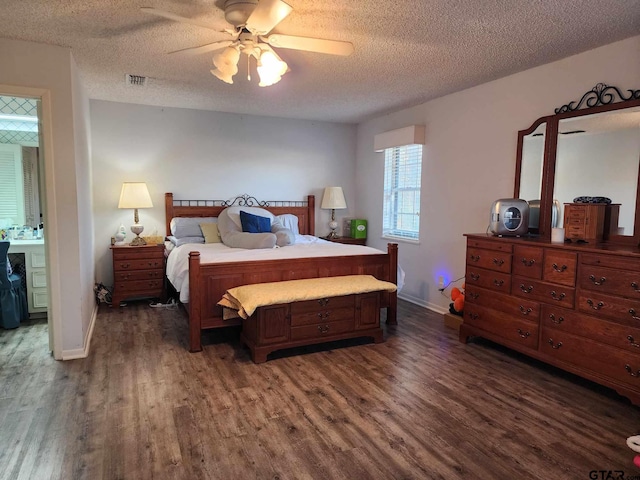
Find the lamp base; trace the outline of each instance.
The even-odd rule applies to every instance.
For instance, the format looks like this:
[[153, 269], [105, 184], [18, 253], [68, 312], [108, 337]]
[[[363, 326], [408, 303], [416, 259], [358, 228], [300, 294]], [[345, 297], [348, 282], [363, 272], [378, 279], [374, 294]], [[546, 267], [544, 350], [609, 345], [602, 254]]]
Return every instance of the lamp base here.
[[131, 241], [130, 245], [133, 246], [139, 246], [146, 245], [147, 243], [144, 239], [140, 237], [140, 235], [143, 231], [144, 230], [144, 226], [138, 223], [136, 223], [131, 226], [131, 231], [137, 236]]
[[140, 246], [147, 245], [147, 242], [141, 237], [139, 236], [137, 236], [131, 241], [130, 246]]
[[338, 238], [338, 236], [335, 230], [332, 230], [325, 238], [329, 239], [333, 239]]

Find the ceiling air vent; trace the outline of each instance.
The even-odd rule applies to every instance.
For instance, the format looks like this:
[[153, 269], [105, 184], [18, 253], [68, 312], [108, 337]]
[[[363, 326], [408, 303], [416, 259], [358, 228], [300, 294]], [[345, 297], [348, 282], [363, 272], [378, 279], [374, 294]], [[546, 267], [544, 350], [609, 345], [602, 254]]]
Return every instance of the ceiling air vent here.
[[126, 82], [127, 86], [135, 86], [142, 87], [146, 86], [147, 82], [147, 77], [138, 75], [126, 74]]

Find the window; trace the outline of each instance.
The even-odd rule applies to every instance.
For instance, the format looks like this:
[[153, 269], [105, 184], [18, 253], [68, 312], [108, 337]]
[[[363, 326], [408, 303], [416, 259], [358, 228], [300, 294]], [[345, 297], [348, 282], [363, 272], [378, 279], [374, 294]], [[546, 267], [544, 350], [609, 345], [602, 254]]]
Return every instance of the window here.
[[384, 201], [383, 212], [383, 236], [395, 237], [414, 240], [419, 240], [419, 220], [421, 179], [422, 145], [409, 145], [385, 149]]

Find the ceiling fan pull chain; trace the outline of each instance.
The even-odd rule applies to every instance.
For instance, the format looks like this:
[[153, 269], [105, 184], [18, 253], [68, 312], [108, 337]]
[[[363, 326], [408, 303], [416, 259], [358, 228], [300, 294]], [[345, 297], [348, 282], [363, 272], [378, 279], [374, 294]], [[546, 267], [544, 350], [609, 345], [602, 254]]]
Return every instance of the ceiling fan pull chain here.
[[248, 81], [251, 81], [250, 64], [250, 55], [247, 55], [247, 75]]

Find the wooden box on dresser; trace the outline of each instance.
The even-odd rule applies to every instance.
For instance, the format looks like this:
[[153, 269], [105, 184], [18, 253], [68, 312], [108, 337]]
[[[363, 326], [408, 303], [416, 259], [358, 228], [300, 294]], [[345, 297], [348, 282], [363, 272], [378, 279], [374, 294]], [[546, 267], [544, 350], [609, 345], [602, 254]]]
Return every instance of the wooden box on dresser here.
[[463, 325], [460, 330], [460, 340], [466, 342], [470, 336], [481, 336], [578, 375], [614, 389], [640, 406], [640, 250], [636, 247], [572, 243], [554, 244], [541, 239], [494, 237], [481, 234], [468, 234], [467, 239], [466, 272], [466, 294]]
[[114, 278], [114, 291], [112, 297], [112, 305], [119, 306], [120, 302], [128, 298], [141, 298], [146, 297], [164, 299], [165, 295], [164, 277], [165, 269], [164, 245], [154, 245], [134, 246], [125, 245], [121, 246], [112, 246]]

